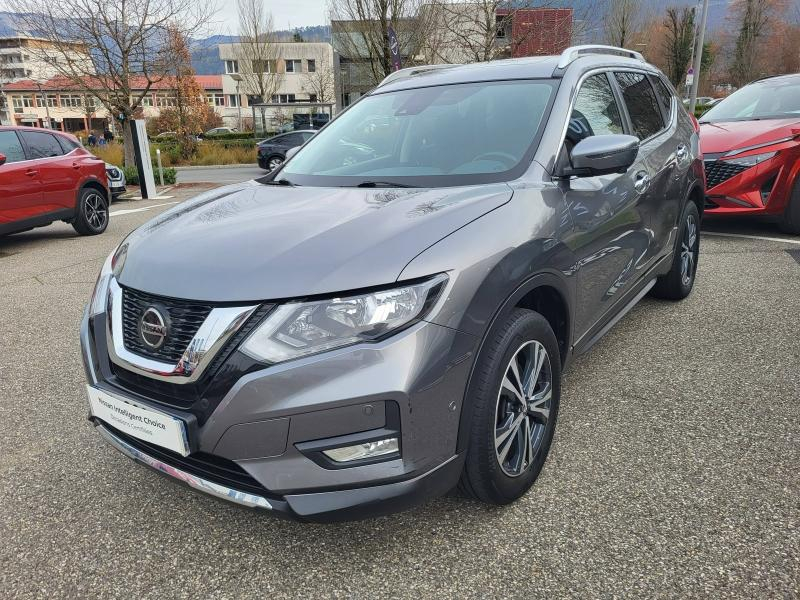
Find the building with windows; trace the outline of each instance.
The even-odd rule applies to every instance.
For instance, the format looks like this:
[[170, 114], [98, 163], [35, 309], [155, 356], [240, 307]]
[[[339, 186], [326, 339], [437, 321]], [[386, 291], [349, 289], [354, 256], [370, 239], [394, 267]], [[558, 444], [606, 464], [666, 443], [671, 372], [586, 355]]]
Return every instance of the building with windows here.
[[[94, 95], [81, 91], [76, 91], [69, 81], [62, 77], [55, 77], [43, 82], [27, 79], [4, 85], [10, 115], [9, 124], [51, 128], [70, 132], [100, 130], [111, 123], [110, 115]], [[175, 94], [166, 82], [152, 84], [141, 103], [143, 118], [153, 118], [158, 116], [162, 108], [177, 106]], [[228, 98], [223, 92], [222, 79], [220, 75], [196, 76], [197, 83], [202, 87], [207, 101], [220, 116], [227, 107]], [[146, 89], [146, 80], [133, 81], [134, 94]], [[103, 93], [98, 87], [97, 94]]]
[[56, 65], [60, 62], [68, 60], [74, 62], [84, 61], [89, 62], [90, 58], [84, 46], [78, 43], [71, 44], [66, 42], [56, 45], [49, 41], [31, 37], [18, 36], [0, 37], [0, 124], [10, 124], [14, 122], [10, 103], [4, 93], [8, 84], [22, 80], [46, 81], [56, 76], [58, 71]]
[[[338, 107], [338, 85], [339, 59], [331, 44], [322, 42], [280, 42], [258, 49], [239, 43], [219, 45], [218, 50], [225, 69], [222, 79], [222, 104], [218, 107], [226, 126], [242, 128], [252, 123], [257, 132], [275, 131], [292, 122], [295, 114], [315, 114], [315, 104], [334, 104], [334, 113]], [[252, 111], [253, 105], [258, 105], [258, 110]]]

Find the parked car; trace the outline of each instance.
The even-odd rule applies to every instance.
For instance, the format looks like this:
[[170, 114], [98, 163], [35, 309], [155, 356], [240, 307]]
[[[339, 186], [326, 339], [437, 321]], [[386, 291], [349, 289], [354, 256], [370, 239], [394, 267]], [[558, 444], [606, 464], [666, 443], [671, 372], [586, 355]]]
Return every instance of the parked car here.
[[[589, 349], [648, 292], [677, 301], [691, 293], [696, 274], [704, 185], [696, 122], [684, 111], [664, 75], [633, 51], [577, 46], [559, 56], [455, 66], [417, 67], [396, 72], [303, 145], [284, 165], [263, 178], [209, 192], [165, 212], [129, 235], [106, 260], [82, 324], [81, 335], [92, 421], [101, 435], [121, 452], [186, 484], [232, 502], [310, 520], [357, 518], [398, 510], [458, 486], [467, 494], [491, 504], [508, 504], [523, 495], [538, 477], [552, 442], [560, 403], [562, 368]], [[359, 161], [338, 151], [352, 138], [374, 148]], [[363, 122], [390, 123], [393, 138], [381, 126], [374, 141], [363, 131]]]
[[112, 200], [118, 199], [126, 190], [126, 180], [123, 170], [109, 163], [105, 163], [108, 184]]
[[219, 127], [207, 131], [204, 133], [204, 137], [213, 137], [217, 136], [230, 134], [234, 133], [238, 133], [238, 128], [223, 127]]
[[272, 171], [280, 166], [286, 160], [286, 153], [289, 149], [300, 146], [312, 137], [317, 132], [314, 130], [301, 130], [274, 136], [262, 141], [257, 144], [257, 159], [259, 167], [267, 171]]
[[776, 221], [785, 232], [800, 235], [800, 109], [800, 74], [768, 78], [746, 85], [717, 104], [701, 117], [701, 147], [703, 152], [707, 179], [706, 213], [716, 216], [746, 215]]
[[73, 135], [37, 128], [0, 126], [0, 235], [17, 232], [48, 225], [60, 219], [71, 224], [80, 235], [94, 235], [104, 232], [108, 224], [109, 190], [105, 163], [88, 152]]

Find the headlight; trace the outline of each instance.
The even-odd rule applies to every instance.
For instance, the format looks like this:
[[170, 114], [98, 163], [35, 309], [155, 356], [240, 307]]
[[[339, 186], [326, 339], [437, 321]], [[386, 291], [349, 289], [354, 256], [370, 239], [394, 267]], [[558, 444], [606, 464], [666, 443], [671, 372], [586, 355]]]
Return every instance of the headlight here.
[[115, 168], [107, 168], [106, 170], [109, 177], [113, 179], [118, 179], [120, 175], [119, 169]]
[[725, 159], [723, 162], [738, 165], [746, 167], [751, 167], [771, 158], [778, 153], [774, 151], [740, 158], [730, 159]]
[[256, 360], [276, 363], [365, 341], [373, 341], [421, 319], [428, 311], [439, 296], [448, 278], [442, 274], [420, 283], [361, 295], [313, 302], [300, 302], [281, 305], [257, 328], [243, 344], [242, 351]]
[[112, 277], [119, 276], [126, 258], [128, 245], [124, 243], [109, 255], [104, 263], [95, 285], [92, 295], [89, 307], [89, 316], [94, 316], [105, 312], [109, 284]]

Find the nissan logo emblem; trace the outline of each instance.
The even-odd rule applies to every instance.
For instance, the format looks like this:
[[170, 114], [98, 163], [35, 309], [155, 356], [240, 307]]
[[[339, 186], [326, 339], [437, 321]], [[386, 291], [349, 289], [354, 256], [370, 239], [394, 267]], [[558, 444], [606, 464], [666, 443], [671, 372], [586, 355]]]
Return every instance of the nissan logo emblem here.
[[165, 342], [167, 335], [167, 325], [164, 317], [160, 311], [153, 307], [149, 307], [143, 314], [141, 318], [139, 330], [142, 341], [151, 349], [156, 350], [160, 348]]

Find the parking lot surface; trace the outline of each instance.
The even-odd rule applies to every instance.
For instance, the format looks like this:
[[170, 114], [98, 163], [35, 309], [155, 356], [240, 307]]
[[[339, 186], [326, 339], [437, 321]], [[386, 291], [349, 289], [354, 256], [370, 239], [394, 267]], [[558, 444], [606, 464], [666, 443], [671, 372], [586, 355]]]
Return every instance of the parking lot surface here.
[[[154, 200], [117, 204], [106, 235], [80, 239], [63, 223], [0, 240], [0, 597], [95, 597], [158, 598], [331, 597], [798, 597], [800, 576], [800, 244], [705, 234], [696, 289], [682, 304], [645, 299], [588, 354], [573, 362], [566, 376], [554, 446], [541, 477], [527, 496], [512, 506], [494, 509], [453, 495], [401, 514], [368, 521], [332, 525], [298, 524], [224, 503], [171, 483], [109, 448], [86, 420], [87, 408], [78, 340], [78, 324], [102, 262], [127, 232], [168, 207]], [[774, 229], [742, 230], [738, 234], [782, 238]], [[186, 197], [186, 191], [176, 190], [173, 202]]]

